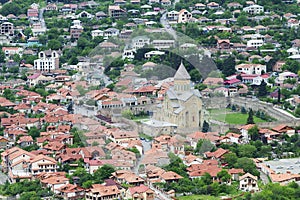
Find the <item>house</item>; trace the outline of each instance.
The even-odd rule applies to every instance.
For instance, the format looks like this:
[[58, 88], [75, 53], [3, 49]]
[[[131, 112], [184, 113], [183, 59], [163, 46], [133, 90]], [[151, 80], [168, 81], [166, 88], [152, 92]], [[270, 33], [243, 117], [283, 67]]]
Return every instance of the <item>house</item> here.
[[196, 178], [200, 178], [206, 174], [207, 173], [211, 175], [213, 179], [214, 180], [218, 180], [217, 175], [217, 174], [223, 169], [218, 166], [219, 164], [217, 160], [203, 160], [203, 163], [199, 164], [194, 164], [189, 167], [186, 169], [188, 173], [190, 178], [192, 179]]
[[143, 185], [133, 187], [129, 187], [126, 192], [125, 197], [127, 199], [132, 199], [149, 200], [154, 200], [155, 196], [155, 192], [147, 186]]
[[161, 2], [160, 2], [162, 6], [166, 7], [171, 5], [172, 4], [171, 0], [161, 0]]
[[30, 163], [31, 173], [34, 175], [39, 174], [43, 172], [56, 172], [57, 168], [58, 168], [57, 163], [58, 162], [54, 159], [43, 155], [37, 155], [39, 156], [35, 156], [31, 161], [30, 159]]
[[232, 143], [241, 144], [242, 142], [242, 135], [240, 134], [232, 133], [230, 132], [225, 135], [230, 139], [231, 144]]
[[243, 11], [252, 15], [260, 14], [260, 13], [264, 12], [264, 7], [259, 5], [253, 5], [243, 8]]
[[52, 77], [47, 77], [43, 75], [40, 73], [36, 73], [32, 75], [27, 77], [27, 82], [25, 83], [29, 86], [34, 86], [38, 84], [42, 84], [50, 82], [54, 80]]
[[65, 173], [59, 173], [61, 172], [55, 173], [51, 172], [53, 173], [42, 173], [36, 177], [41, 180], [40, 181], [43, 187], [49, 188], [52, 192], [57, 193], [58, 191], [56, 190], [64, 186], [69, 184], [69, 179], [65, 177]]
[[103, 37], [104, 35], [104, 31], [100, 30], [94, 30], [92, 31], [91, 32], [92, 37], [94, 40], [95, 37], [99, 37], [99, 36]]
[[247, 47], [250, 48], [258, 48], [264, 45], [264, 41], [260, 39], [254, 39], [247, 41]]
[[78, 9], [78, 5], [76, 4], [64, 4], [61, 8], [61, 12], [65, 13], [69, 13], [74, 12]]
[[154, 56], [160, 56], [165, 54], [165, 52], [161, 51], [152, 51], [145, 53], [144, 57], [148, 59], [149, 59]]
[[218, 160], [222, 158], [225, 154], [229, 153], [229, 150], [221, 149], [223, 148], [218, 148], [216, 151], [212, 152], [205, 152], [204, 155], [206, 158], [213, 159], [218, 159]]
[[177, 23], [185, 23], [189, 21], [192, 17], [192, 14], [188, 11], [185, 9], [181, 9], [183, 10], [180, 10], [178, 14], [178, 18]]
[[272, 71], [277, 72], [282, 72], [282, 68], [285, 63], [285, 61], [277, 61], [273, 67], [272, 66]]
[[294, 135], [295, 133], [295, 129], [289, 126], [282, 124], [283, 125], [279, 125], [277, 126], [272, 128], [272, 130], [278, 133], [282, 134], [286, 134], [290, 136]]
[[126, 16], [126, 11], [122, 9], [121, 9], [119, 5], [109, 5], [108, 10], [108, 15], [113, 18], [121, 18]]
[[218, 9], [220, 7], [218, 3], [214, 2], [211, 2], [207, 4], [207, 8], [210, 9]]
[[77, 15], [75, 16], [78, 18], [86, 18], [90, 19], [94, 18], [94, 15], [93, 15], [86, 11], [83, 11], [81, 12]]
[[258, 192], [259, 190], [257, 180], [258, 182], [258, 178], [249, 173], [246, 173], [246, 174], [240, 177], [239, 178], [240, 183], [239, 184], [239, 189], [246, 192]]
[[21, 147], [25, 147], [28, 146], [33, 145], [34, 141], [32, 137], [30, 136], [21, 136], [17, 142], [17, 144], [21, 146]]
[[288, 173], [276, 174], [271, 172], [269, 175], [270, 178], [273, 183], [279, 183], [281, 185], [286, 185], [292, 182], [294, 182], [299, 183], [300, 179], [300, 175], [298, 174], [293, 174], [288, 171], [286, 172]]
[[167, 16], [166, 16], [168, 20], [168, 21], [173, 22], [177, 22], [178, 20], [179, 12], [174, 10], [173, 11], [167, 12]]
[[163, 49], [167, 49], [171, 48], [175, 46], [175, 40], [154, 40], [153, 39], [152, 44], [154, 47], [155, 48], [159, 50]]
[[18, 147], [14, 147], [12, 148], [7, 150], [2, 153], [1, 152], [2, 162], [2, 169], [3, 171], [8, 173], [8, 178], [9, 176], [10, 181], [15, 182], [19, 179], [30, 179], [34, 176], [47, 172], [56, 172], [57, 168], [57, 163], [54, 159], [44, 155], [36, 155], [30, 152], [28, 152]]
[[14, 55], [16, 54], [20, 56], [21, 58], [24, 49], [20, 47], [2, 47], [2, 51], [4, 52], [6, 57], [9, 58], [9, 57]]
[[51, 71], [59, 68], [59, 62], [60, 52], [53, 50], [47, 50], [39, 52], [38, 56], [39, 58], [35, 60], [34, 61], [34, 69], [40, 71]]
[[137, 36], [139, 37], [135, 37], [133, 38], [131, 43], [132, 49], [136, 50], [142, 48], [146, 45], [150, 45], [150, 38], [145, 36]]
[[281, 83], [282, 83], [286, 80], [291, 79], [297, 79], [298, 77], [298, 75], [292, 72], [287, 71], [283, 71], [285, 72], [280, 73], [278, 77], [276, 78], [276, 82]]
[[39, 12], [38, 8], [29, 8], [27, 11], [27, 17], [30, 18], [37, 18], [39, 14]]
[[254, 74], [260, 75], [264, 74], [267, 70], [266, 67], [267, 69], [266, 65], [256, 64], [238, 64], [240, 65], [236, 65], [235, 68], [237, 72], [244, 73], [249, 75]]
[[53, 3], [49, 3], [46, 7], [46, 11], [57, 11], [58, 10], [58, 6], [57, 5]]
[[61, 197], [66, 200], [77, 199], [83, 199], [85, 196], [85, 189], [80, 187], [76, 185], [70, 184], [66, 184], [56, 189], [56, 192], [55, 192], [57, 196]]
[[98, 20], [99, 20], [103, 19], [107, 17], [107, 14], [102, 11], [100, 11], [95, 14], [95, 15]]
[[228, 173], [233, 177], [230, 179], [238, 181], [241, 175], [245, 174], [244, 170], [242, 169], [230, 168], [232, 169], [228, 169]]
[[1, 35], [13, 36], [14, 34], [14, 25], [12, 23], [8, 22], [3, 22], [0, 27], [0, 31]]
[[230, 49], [230, 41], [228, 40], [217, 40], [217, 48], [220, 49]]
[[248, 124], [243, 126], [242, 125], [239, 129], [241, 133], [241, 134], [243, 137], [243, 142], [245, 143], [249, 143], [250, 138], [248, 134], [248, 130], [254, 127], [256, 125], [254, 124]]
[[228, 3], [227, 6], [229, 8], [237, 9], [238, 8], [242, 8], [243, 7], [240, 3], [236, 2], [230, 2], [232, 3]]
[[224, 78], [217, 78], [211, 77], [207, 77], [203, 82], [203, 84], [210, 86], [218, 86], [223, 85], [224, 80], [222, 79]]
[[287, 48], [287, 53], [289, 53], [289, 55], [298, 55], [300, 52], [298, 47], [292, 47], [288, 49]]
[[191, 134], [187, 135], [187, 139], [190, 143], [190, 147], [191, 145], [195, 150], [198, 140], [199, 142], [199, 139], [209, 140], [211, 143], [216, 144], [216, 143], [219, 139], [219, 135], [218, 132], [208, 132], [206, 133], [198, 131], [196, 132], [195, 132]]
[[3, 150], [7, 149], [9, 146], [9, 140], [6, 138], [2, 136], [0, 136], [0, 151], [2, 149]]
[[161, 182], [166, 183], [177, 182], [181, 179], [183, 178], [183, 177], [176, 173], [172, 171], [168, 171], [163, 173], [160, 175], [160, 178]]
[[79, 39], [80, 36], [83, 31], [83, 26], [82, 28], [81, 21], [79, 20], [73, 20], [72, 23], [73, 24], [70, 28], [70, 32], [71, 38], [78, 39]]
[[115, 185], [108, 186], [99, 184], [93, 184], [92, 187], [86, 190], [85, 198], [88, 199], [106, 200], [109, 199], [120, 199], [121, 196], [120, 195], [121, 193], [118, 187]]
[[201, 3], [197, 3], [194, 5], [194, 9], [197, 10], [205, 10], [206, 9], [206, 5]]

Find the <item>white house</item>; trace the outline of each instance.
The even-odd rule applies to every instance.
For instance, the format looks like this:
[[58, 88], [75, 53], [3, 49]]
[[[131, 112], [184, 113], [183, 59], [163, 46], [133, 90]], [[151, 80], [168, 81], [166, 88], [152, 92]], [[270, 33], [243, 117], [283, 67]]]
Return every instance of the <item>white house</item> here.
[[181, 12], [180, 10], [178, 14], [178, 18], [177, 22], [180, 23], [185, 23], [189, 21], [192, 17], [192, 14], [188, 11], [184, 9], [181, 10]]
[[179, 12], [174, 10], [167, 13], [167, 19], [170, 21], [176, 21], [177, 23]]
[[59, 68], [59, 54], [57, 51], [45, 50], [47, 51], [42, 51], [38, 54], [39, 58], [35, 60], [34, 61], [34, 69], [36, 70], [43, 71], [47, 71], [54, 70]]
[[246, 192], [255, 192], [259, 191], [258, 185], [257, 182], [258, 178], [249, 173], [246, 173], [246, 174], [242, 176], [239, 178], [240, 182], [239, 185], [239, 189]]
[[266, 65], [256, 64], [240, 64], [235, 66], [236, 71], [241, 72], [239, 73], [252, 74], [262, 75], [262, 72], [266, 72]]
[[124, 50], [122, 57], [122, 59], [126, 59], [126, 58], [130, 59], [134, 59], [135, 51], [136, 50], [129, 49], [128, 50]]
[[288, 55], [298, 55], [300, 53], [299, 48], [293, 47], [292, 47], [288, 49], [287, 52], [288, 53], [290, 54]]
[[143, 56], [146, 56], [144, 57], [148, 59], [152, 57], [153, 56], [160, 56], [165, 54], [165, 52], [161, 51], [152, 51], [145, 53], [145, 55]]
[[6, 57], [12, 56], [16, 54], [20, 55], [18, 56], [22, 56], [22, 54], [24, 49], [20, 47], [2, 47], [2, 51], [4, 52]]
[[95, 37], [99, 37], [99, 36], [103, 37], [104, 35], [104, 31], [100, 30], [94, 30], [92, 31], [91, 32], [92, 37], [94, 40]]
[[105, 39], [109, 38], [110, 37], [117, 37], [118, 36], [120, 32], [119, 29], [113, 28], [109, 28], [104, 31], [104, 35], [103, 35]]
[[149, 38], [145, 36], [140, 36], [136, 37], [132, 39], [132, 43], [131, 44], [133, 49], [136, 50], [142, 48], [146, 45], [149, 45], [150, 43], [150, 38]]
[[254, 4], [256, 5], [251, 5], [247, 7], [243, 8], [243, 11], [253, 15], [258, 14], [264, 12], [264, 7], [259, 5]]
[[254, 40], [256, 39], [247, 41], [247, 47], [253, 47], [257, 48], [263, 46], [264, 45], [264, 41], [262, 40]]

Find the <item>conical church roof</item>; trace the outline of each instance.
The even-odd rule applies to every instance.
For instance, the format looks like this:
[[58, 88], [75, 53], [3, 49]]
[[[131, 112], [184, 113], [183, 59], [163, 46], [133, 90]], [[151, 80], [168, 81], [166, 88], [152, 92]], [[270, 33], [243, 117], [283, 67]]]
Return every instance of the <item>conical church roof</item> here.
[[190, 80], [191, 78], [185, 67], [182, 62], [181, 63], [174, 77], [174, 80]]

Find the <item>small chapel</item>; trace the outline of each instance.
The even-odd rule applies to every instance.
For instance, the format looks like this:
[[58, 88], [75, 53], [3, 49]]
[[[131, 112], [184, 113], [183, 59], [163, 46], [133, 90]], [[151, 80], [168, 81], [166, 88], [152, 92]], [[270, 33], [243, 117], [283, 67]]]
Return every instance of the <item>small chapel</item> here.
[[177, 133], [190, 133], [193, 131], [201, 130], [204, 121], [203, 116], [204, 115], [203, 104], [200, 92], [196, 89], [192, 89], [191, 84], [191, 78], [184, 65], [181, 63], [174, 77], [174, 86], [168, 89], [162, 103], [158, 105], [156, 110], [154, 113], [154, 119], [171, 123], [177, 125]]

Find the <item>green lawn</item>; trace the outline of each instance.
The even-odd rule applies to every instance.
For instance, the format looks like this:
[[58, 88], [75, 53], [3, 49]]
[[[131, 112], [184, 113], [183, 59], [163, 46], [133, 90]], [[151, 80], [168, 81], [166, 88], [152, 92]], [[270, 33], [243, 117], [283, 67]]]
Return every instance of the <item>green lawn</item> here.
[[132, 120], [136, 122], [141, 122], [139, 121], [150, 119], [150, 117], [146, 115], [141, 115], [143, 116], [133, 116]]
[[212, 196], [204, 195], [190, 195], [192, 196], [187, 196], [177, 197], [178, 200], [220, 200], [220, 198]]
[[[219, 121], [228, 123], [229, 124], [246, 124], [248, 116], [248, 114], [243, 114], [239, 112], [232, 112], [231, 110], [227, 109], [211, 109], [213, 110], [209, 110], [211, 119]], [[266, 121], [261, 119], [254, 116], [254, 121], [257, 123], [262, 122], [266, 122]]]

